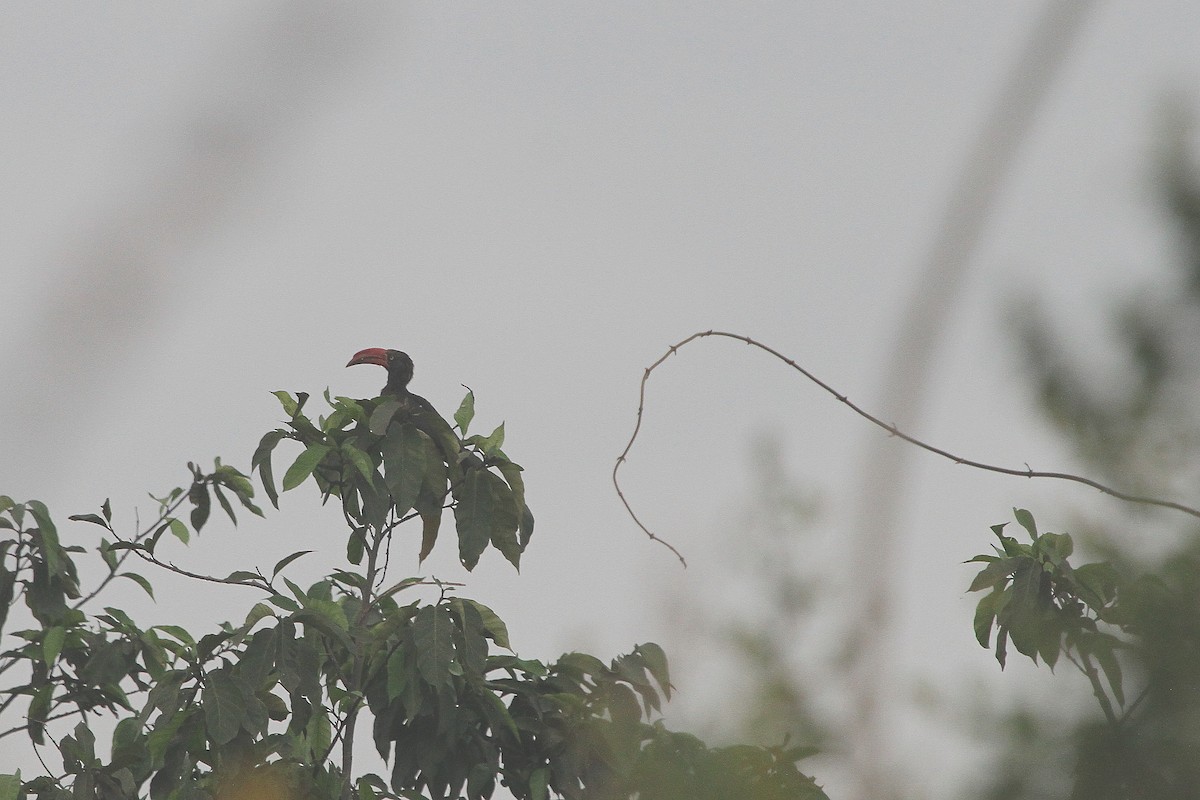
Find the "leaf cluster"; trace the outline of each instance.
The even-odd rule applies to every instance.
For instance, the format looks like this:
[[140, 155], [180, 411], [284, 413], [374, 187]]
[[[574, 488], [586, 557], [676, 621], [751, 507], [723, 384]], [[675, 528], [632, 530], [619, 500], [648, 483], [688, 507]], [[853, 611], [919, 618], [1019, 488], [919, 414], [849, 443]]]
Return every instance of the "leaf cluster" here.
[[990, 646], [993, 627], [996, 631], [994, 650], [1002, 669], [1006, 662], [1008, 643], [1036, 663], [1039, 658], [1053, 669], [1063, 655], [1088, 676], [1108, 717], [1116, 718], [1098, 674], [1102, 671], [1108, 691], [1119, 706], [1125, 704], [1121, 665], [1116, 653], [1126, 645], [1113, 631], [1126, 631], [1131, 618], [1128, 605], [1132, 587], [1108, 561], [1074, 566], [1068, 561], [1075, 547], [1069, 534], [1039, 533], [1033, 515], [1025, 509], [1014, 509], [1014, 516], [1031, 541], [1025, 544], [1004, 533], [1007, 523], [991, 526], [998, 541], [994, 555], [978, 555], [968, 561], [985, 564], [970, 584], [969, 591], [989, 591], [977, 604], [974, 620], [975, 637], [985, 649]]
[[[267, 571], [246, 566], [221, 577], [189, 571], [162, 556], [164, 541], [186, 545], [207, 523], [216, 505], [236, 524], [235, 504], [261, 516], [248, 475], [218, 461], [208, 473], [189, 463], [191, 482], [159, 496], [156, 519], [123, 537], [106, 500], [99, 511], [70, 518], [103, 531], [90, 547], [63, 544], [45, 505], [0, 497], [0, 634], [22, 600], [34, 624], [6, 635], [0, 658], [0, 709], [19, 718], [0, 738], [23, 734], [45, 765], [43, 750], [55, 750], [61, 768], [27, 780], [18, 774], [0, 775], [0, 800], [135, 797], [156, 800], [209, 800], [228, 797], [489, 799], [500, 786], [520, 800], [616, 798], [825, 798], [817, 784], [796, 767], [811, 751], [797, 746], [713, 748], [651, 720], [671, 694], [667, 658], [658, 646], [647, 642], [608, 662], [577, 652], [548, 663], [518, 657], [501, 618], [483, 603], [454, 595], [449, 584], [415, 577], [389, 583], [387, 551], [403, 522], [420, 519], [422, 560], [435, 544], [443, 509], [453, 509], [460, 562], [471, 569], [490, 544], [516, 567], [533, 531], [520, 468], [505, 455], [503, 424], [487, 436], [468, 435], [475, 399], [469, 393], [450, 424], [423, 408], [389, 397], [366, 400], [327, 397], [332, 412], [313, 421], [302, 412], [308, 396], [279, 393], [289, 423], [263, 436], [252, 460], [272, 506], [278, 507], [279, 493], [312, 482], [325, 500], [337, 499], [347, 526], [347, 566], [303, 588], [287, 576], [287, 568], [308, 551], [292, 552]], [[154, 597], [153, 576], [127, 570], [129, 559], [212, 586], [250, 588], [263, 594], [241, 621], [198, 636], [178, 625], [140, 626], [124, 609], [92, 606], [117, 577], [131, 580]], [[354, 742], [366, 728], [387, 769], [383, 776], [356, 766]], [[285, 439], [302, 445], [276, 488], [271, 454]], [[95, 586], [83, 587], [74, 559], [92, 552], [104, 566]], [[98, 742], [93, 723], [102, 716], [116, 721], [109, 743]], [[436, 600], [400, 602], [420, 586], [437, 588]]]
[[[436, 543], [444, 508], [453, 509], [461, 564], [471, 570], [490, 543], [516, 568], [533, 532], [534, 518], [526, 503], [522, 468], [503, 452], [504, 424], [487, 436], [472, 435], [462, 439], [436, 412], [394, 397], [361, 400], [325, 395], [332, 412], [314, 421], [302, 413], [309, 395], [275, 392], [288, 417], [287, 426], [265, 434], [252, 459], [252, 469], [257, 469], [269, 501], [279, 507], [270, 455], [281, 441], [294, 440], [305, 447], [289, 465], [280, 484], [286, 492], [312, 477], [326, 499], [338, 498], [351, 531], [346, 548], [351, 563], [360, 563], [372, 531], [389, 533], [399, 523], [417, 516], [423, 521], [419, 559], [427, 557]], [[474, 396], [469, 392], [455, 416], [457, 427], [464, 437], [474, 414]]]

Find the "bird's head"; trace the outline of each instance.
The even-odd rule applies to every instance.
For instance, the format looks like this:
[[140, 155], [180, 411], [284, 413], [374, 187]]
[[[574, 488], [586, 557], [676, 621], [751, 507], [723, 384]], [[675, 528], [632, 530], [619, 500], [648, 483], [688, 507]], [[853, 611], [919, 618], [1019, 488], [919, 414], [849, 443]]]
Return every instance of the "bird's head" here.
[[389, 378], [386, 389], [399, 390], [407, 386], [413, 375], [413, 362], [409, 355], [399, 350], [379, 348], [367, 348], [354, 354], [346, 366], [352, 366], [360, 364], [370, 364], [386, 367]]

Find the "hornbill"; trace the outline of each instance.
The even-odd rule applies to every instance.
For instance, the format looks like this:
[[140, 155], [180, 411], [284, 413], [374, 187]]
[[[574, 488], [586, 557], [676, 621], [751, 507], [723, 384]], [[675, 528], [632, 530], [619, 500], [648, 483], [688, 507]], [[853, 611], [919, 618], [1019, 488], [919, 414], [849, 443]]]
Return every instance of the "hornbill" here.
[[393, 349], [369, 348], [357, 352], [348, 363], [347, 367], [360, 364], [371, 364], [385, 367], [388, 374], [388, 380], [380, 395], [394, 397], [410, 410], [437, 413], [432, 404], [424, 398], [410, 392], [407, 387], [413, 376], [414, 368], [413, 361], [407, 353]]
[[388, 380], [381, 392], [381, 397], [397, 399], [401, 408], [408, 413], [413, 423], [433, 440], [441, 452], [453, 476], [458, 475], [461, 449], [461, 442], [449, 424], [426, 399], [409, 391], [407, 387], [413, 376], [414, 366], [410, 356], [400, 350], [379, 348], [369, 348], [357, 352], [348, 363], [347, 367], [359, 364], [371, 364], [385, 367], [388, 373]]
[[[444, 502], [452, 484], [461, 481], [462, 469], [460, 465], [461, 441], [450, 426], [426, 399], [409, 391], [407, 387], [413, 376], [414, 365], [409, 355], [399, 350], [379, 348], [367, 348], [354, 354], [346, 366], [361, 364], [372, 364], [385, 367], [389, 378], [381, 393], [381, 400], [376, 409], [380, 408], [390, 400], [398, 403], [398, 408], [416, 428], [431, 439], [446, 464], [447, 471], [431, 486], [429, 475], [435, 474], [423, 468], [420, 493], [410, 502], [423, 521], [422, 543], [419, 557], [422, 562], [434, 546], [439, 527]], [[391, 424], [390, 415], [383, 423], [385, 428]], [[389, 464], [385, 469], [392, 470]]]

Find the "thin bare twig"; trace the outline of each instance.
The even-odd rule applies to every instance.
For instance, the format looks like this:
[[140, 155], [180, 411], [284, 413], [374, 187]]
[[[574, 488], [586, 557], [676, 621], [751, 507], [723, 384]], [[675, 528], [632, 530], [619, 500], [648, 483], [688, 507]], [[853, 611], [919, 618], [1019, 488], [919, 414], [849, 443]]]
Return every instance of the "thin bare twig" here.
[[[280, 595], [260, 572], [257, 581], [243, 580], [234, 580], [193, 572], [180, 567], [171, 562], [163, 561], [152, 553], [138, 547], [132, 547], [126, 549], [142, 560], [173, 573], [196, 580], [234, 586], [244, 586], [258, 589], [264, 591], [273, 596]], [[125, 540], [114, 532], [114, 538], [120, 543], [136, 543], [136, 540]]]
[[1087, 678], [1100, 705], [1106, 719], [1110, 727], [1114, 728], [1121, 723], [1113, 707], [1112, 702], [1105, 691], [1098, 671], [1084, 652], [1080, 650], [1078, 659], [1072, 656], [1068, 648], [1064, 648], [1062, 654]]
[[640, 384], [636, 423], [631, 437], [614, 465], [612, 479], [618, 495], [632, 519], [648, 537], [666, 547], [686, 566], [686, 560], [675, 547], [650, 531], [634, 512], [619, 483], [618, 474], [640, 432], [645, 406], [646, 385], [652, 373], [672, 355], [691, 342], [708, 337], [722, 337], [739, 341], [768, 353], [798, 372], [863, 418], [892, 435], [920, 448], [958, 464], [990, 472], [1029, 478], [1057, 479], [1086, 485], [1122, 501], [1171, 509], [1200, 518], [1200, 509], [1177, 502], [1127, 493], [1086, 477], [1066, 472], [1035, 470], [1027, 464], [1022, 468], [1004, 467], [966, 458], [930, 444], [904, 432], [893, 423], [885, 422], [857, 405], [846, 396], [779, 351], [748, 336], [724, 331], [709, 330], [694, 333], [670, 347], [665, 354], [644, 371]]
[[[170, 519], [174, 513], [187, 499], [187, 493], [182, 493], [169, 504], [160, 504], [159, 517], [149, 526], [140, 532], [136, 533], [132, 539], [126, 540], [138, 545], [145, 539], [149, 537]], [[127, 549], [118, 556], [108, 573], [93, 591], [73, 604], [72, 608], [77, 609], [81, 608], [93, 599], [111, 583], [114, 579], [120, 575], [119, 571], [131, 553], [131, 549]], [[104, 520], [109, 523], [106, 527], [117, 541], [122, 541], [112, 528], [110, 520]], [[134, 528], [140, 528], [140, 519], [138, 519]]]

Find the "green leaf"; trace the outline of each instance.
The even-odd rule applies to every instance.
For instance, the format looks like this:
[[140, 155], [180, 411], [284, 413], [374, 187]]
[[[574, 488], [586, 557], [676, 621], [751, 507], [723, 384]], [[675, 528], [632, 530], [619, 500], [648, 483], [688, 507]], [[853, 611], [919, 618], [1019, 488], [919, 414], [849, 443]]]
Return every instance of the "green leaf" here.
[[468, 428], [475, 414], [473, 392], [469, 389], [453, 416], [455, 422], [462, 436], [466, 436]]
[[66, 635], [66, 629], [60, 626], [54, 626], [47, 631], [42, 643], [42, 647], [44, 663], [47, 668], [52, 667], [55, 663], [61, 651]]
[[290, 598], [280, 595], [274, 595], [266, 599], [272, 604], [290, 613], [297, 613], [302, 607]]
[[297, 401], [288, 392], [281, 390], [271, 392], [280, 402], [285, 413], [290, 417], [294, 417], [299, 409]]
[[[397, 593], [413, 586], [420, 585], [425, 582], [423, 578], [417, 577], [410, 577], [401, 580], [379, 594], [377, 599], [380, 600], [390, 597]], [[355, 574], [355, 577], [361, 580], [362, 576]]]
[[303, 603], [307, 601], [308, 595], [300, 586], [286, 577], [284, 577], [283, 580], [285, 584], [297, 599]]
[[276, 630], [272, 628], [264, 628], [253, 635], [243, 651], [235, 668], [236, 673], [250, 690], [255, 691], [263, 687], [269, 672], [274, 665], [276, 646]]
[[238, 680], [225, 669], [219, 669], [208, 673], [205, 680], [205, 688], [202, 699], [203, 709], [208, 735], [217, 746], [228, 744], [237, 735], [245, 718], [247, 694]]
[[381, 477], [377, 476], [378, 480], [371, 483], [356, 481], [353, 487], [354, 491], [348, 492], [346, 496], [352, 502], [356, 495], [361, 499], [361, 513], [352, 512], [352, 519], [376, 530], [382, 530], [385, 526], [388, 514], [392, 507], [390, 495]]
[[651, 685], [644, 663], [640, 658], [623, 655], [613, 661], [613, 669], [620, 679], [634, 686], [650, 687]]
[[82, 514], [78, 515], [73, 515], [68, 518], [73, 521], [83, 521], [98, 525], [106, 529], [111, 530], [111, 529], [107, 521], [100, 516], [95, 514]]
[[1036, 524], [1032, 515], [1028, 510], [1015, 508], [1014, 507], [1013, 512], [1018, 523], [1029, 533], [1031, 540], [1036, 540], [1038, 536]]
[[216, 480], [227, 487], [243, 500], [253, 497], [254, 493], [253, 486], [248, 477], [232, 466], [222, 465], [218, 462], [213, 475]]
[[511, 490], [506, 483], [497, 476], [489, 472], [485, 472], [493, 499], [490, 541], [515, 568], [519, 569], [521, 556], [523, 548], [518, 539], [517, 534], [520, 518], [520, 512], [516, 504]]
[[1022, 559], [1014, 573], [1011, 596], [1004, 610], [1004, 623], [1014, 646], [1018, 651], [1032, 659], [1035, 663], [1046, 636], [1044, 628], [1044, 612], [1049, 604], [1049, 579], [1039, 563], [1032, 559]]
[[409, 677], [404, 648], [398, 648], [389, 655], [387, 663], [387, 694], [389, 701], [394, 700], [402, 694], [409, 681]]
[[976, 638], [980, 645], [985, 648], [989, 648], [991, 630], [1000, 606], [1007, 600], [1007, 590], [997, 586], [992, 592], [985, 596], [978, 602], [974, 616], [973, 626]]
[[168, 523], [168, 528], [171, 534], [186, 545], [189, 543], [190, 535], [186, 524], [180, 520], [175, 518], [171, 518]]
[[146, 578], [136, 573], [130, 572], [118, 574], [116, 577], [123, 577], [132, 580], [136, 583], [153, 599], [155, 599], [152, 585]]
[[43, 686], [35, 692], [28, 709], [28, 731], [31, 741], [38, 745], [44, 744], [45, 721], [48, 717], [55, 684], [48, 684]]
[[530, 772], [529, 785], [529, 796], [530, 800], [549, 800], [548, 779], [549, 770], [545, 767], [540, 767]]
[[664, 695], [669, 699], [671, 688], [667, 658], [662, 648], [654, 643], [648, 642], [635, 646], [634, 653], [640, 655], [646, 668], [663, 690]]
[[1029, 546], [1019, 544], [1015, 538], [1006, 536], [1001, 536], [1000, 538], [1004, 554], [1007, 556], [1017, 558], [1029, 556]]
[[589, 654], [578, 652], [571, 652], [561, 656], [555, 664], [557, 668], [577, 671], [582, 674], [595, 676], [607, 673], [607, 667], [597, 658]]
[[186, 629], [175, 625], [157, 625], [152, 629], [161, 631], [171, 636], [186, 645], [191, 646], [195, 644], [195, 640]]
[[313, 753], [326, 753], [332, 740], [332, 730], [329, 718], [324, 712], [312, 715], [304, 729], [304, 735]]
[[258, 695], [266, 707], [269, 718], [275, 721], [283, 721], [289, 718], [290, 711], [286, 702], [281, 698], [276, 695], [269, 692], [263, 692]]
[[332, 414], [327, 417], [322, 416], [318, 418], [321, 431], [326, 434], [342, 430], [353, 421], [352, 417], [346, 412], [337, 408]]
[[479, 602], [466, 598], [454, 598], [451, 602], [452, 606], [472, 606], [479, 615], [486, 636], [490, 638], [500, 647], [511, 650], [506, 624], [491, 608]]
[[423, 562], [433, 549], [440, 527], [444, 503], [447, 492], [447, 469], [439, 456], [431, 450], [427, 457], [424, 483], [414, 507], [422, 519], [422, 535], [419, 561]]
[[1058, 619], [1045, 612], [1039, 619], [1038, 637], [1038, 653], [1049, 668], [1053, 671], [1061, 651], [1062, 645], [1062, 629]]
[[344, 608], [334, 601], [310, 596], [301, 601], [305, 608], [294, 617], [297, 622], [310, 623], [320, 631], [348, 645], [351, 644], [348, 636], [349, 624]]
[[283, 430], [278, 429], [267, 433], [262, 438], [252, 458], [252, 471], [257, 468], [265, 491], [273, 506], [278, 509], [278, 494], [275, 487], [272, 472], [271, 454], [276, 445], [288, 434]]
[[494, 499], [488, 478], [490, 474], [485, 470], [473, 470], [467, 474], [461, 487], [455, 494], [457, 501], [454, 512], [459, 540], [459, 549], [460, 561], [466, 569], [471, 570], [478, 562], [479, 557], [491, 539]]
[[429, 450], [429, 438], [412, 424], [404, 423], [390, 429], [380, 444], [385, 471], [384, 480], [392, 496], [396, 514], [401, 516], [409, 511], [416, 501], [425, 478], [426, 455]]
[[375, 467], [369, 456], [361, 450], [348, 442], [344, 442], [339, 446], [343, 455], [358, 471], [365, 481], [371, 482], [375, 473]]
[[203, 483], [197, 482], [192, 485], [188, 495], [189, 501], [193, 503], [194, 507], [191, 512], [190, 519], [192, 527], [198, 534], [210, 515], [211, 501], [207, 488]]
[[490, 707], [490, 711], [487, 715], [488, 720], [492, 722], [491, 726], [494, 731], [497, 727], [494, 723], [497, 719], [509, 733], [515, 738], [520, 736], [520, 732], [509, 710], [498, 696], [491, 691], [484, 690], [480, 694]]
[[377, 405], [370, 417], [368, 425], [369, 432], [382, 436], [386, 431], [396, 413], [401, 407], [400, 401], [394, 398], [386, 398]]
[[419, 563], [423, 562], [430, 553], [435, 545], [440, 526], [442, 511], [442, 506], [436, 503], [432, 504], [418, 503], [418, 508], [422, 523], [422, 533], [421, 548], [419, 554]]
[[411, 415], [412, 422], [432, 439], [439, 453], [438, 458], [444, 461], [450, 471], [451, 482], [459, 482], [461, 467], [459, 463], [459, 456], [462, 449], [462, 443], [449, 424], [437, 412], [419, 410]]
[[236, 516], [231, 505], [223, 492], [219, 483], [213, 483], [212, 488], [213, 492], [216, 496], [222, 508], [236, 527], [237, 521]]
[[1121, 580], [1120, 575], [1110, 562], [1096, 562], [1082, 565], [1071, 572], [1070, 580], [1078, 588], [1078, 596], [1092, 609], [1098, 611], [1107, 606], [1116, 596]]
[[413, 642], [417, 655], [417, 668], [425, 682], [435, 687], [448, 684], [451, 678], [450, 667], [454, 657], [452, 634], [454, 623], [449, 611], [443, 606], [424, 606], [414, 618], [412, 630]]
[[145, 545], [141, 543], [129, 541], [119, 541], [110, 544], [108, 548], [110, 551], [127, 550], [136, 550], [145, 552], [147, 549]]
[[519, 543], [522, 549], [527, 546], [532, 536], [535, 522], [534, 517], [528, 506], [525, 506], [520, 519], [518, 531], [519, 535]]
[[454, 640], [456, 674], [470, 674], [474, 676], [482, 676], [486, 671], [486, 661], [489, 648], [487, 640], [489, 638], [483, 624], [481, 615], [473, 605], [451, 602], [447, 606], [457, 621], [453, 632]]
[[378, 796], [368, 779], [366, 775], [358, 779], [356, 785], [359, 800], [377, 800]]
[[360, 526], [354, 528], [348, 538], [347, 543], [346, 557], [348, 562], [355, 565], [360, 564], [365, 553], [366, 537], [367, 528]]
[[1017, 569], [1018, 559], [995, 559], [976, 575], [967, 591], [973, 592], [1005, 583], [1007, 578]]
[[265, 604], [260, 602], [255, 604], [247, 615], [244, 622], [244, 627], [248, 629], [252, 627], [260, 620], [274, 615], [270, 607]]
[[22, 781], [19, 768], [14, 774], [0, 774], [0, 800], [18, 800], [21, 791]]
[[613, 722], [622, 726], [634, 726], [641, 720], [641, 708], [633, 691], [627, 686], [623, 684], [613, 684], [608, 687], [608, 708], [610, 716]]
[[505, 439], [504, 423], [502, 422], [491, 434], [482, 441], [481, 448], [486, 455], [490, 455], [501, 448]]
[[511, 489], [513, 497], [519, 509], [523, 511], [526, 507], [525, 498], [525, 488], [522, 475], [523, 469], [515, 463], [506, 461], [497, 465], [497, 468]]
[[48, 509], [41, 501], [31, 500], [26, 505], [37, 522], [43, 543], [42, 552], [49, 573], [56, 576], [64, 575], [67, 568], [66, 558], [58, 539], [57, 530], [51, 519]]
[[272, 572], [272, 579], [279, 574], [280, 571], [295, 560], [314, 551], [308, 550], [303, 550], [292, 553], [276, 563]]
[[174, 708], [169, 708], [156, 718], [153, 729], [147, 737], [147, 751], [151, 757], [151, 762], [155, 764], [162, 764], [167, 750], [173, 744], [177, 743], [179, 732], [183, 725], [190, 720], [195, 711], [190, 709], [176, 712]]
[[133, 672], [136, 666], [134, 653], [128, 643], [120, 640], [110, 640], [92, 653], [80, 673], [80, 677], [94, 685], [117, 684], [125, 677]]
[[317, 442], [309, 445], [304, 452], [300, 454], [286, 472], [282, 484], [283, 491], [287, 491], [299, 485], [310, 476], [317, 466], [321, 462], [331, 449], [329, 445]]
[[[137, 627], [128, 613], [121, 609], [114, 607], [106, 606], [104, 610], [108, 616], [112, 617], [110, 623], [117, 629], [128, 631], [137, 629]], [[105, 620], [104, 615], [99, 618]]]
[[127, 717], [119, 722], [115, 727], [112, 738], [112, 746], [113, 762], [140, 760], [145, 751], [145, 740], [142, 734], [142, 722], [135, 717]]
[[1046, 560], [1058, 567], [1062, 567], [1073, 551], [1073, 541], [1068, 534], [1045, 533], [1038, 538], [1034, 546], [1038, 552], [1042, 554]]
[[358, 400], [343, 396], [337, 396], [331, 405], [335, 408], [343, 411], [352, 419], [359, 422], [365, 421], [365, 413], [362, 405]]
[[16, 581], [17, 575], [5, 567], [0, 559], [0, 632], [2, 632], [14, 597]]

